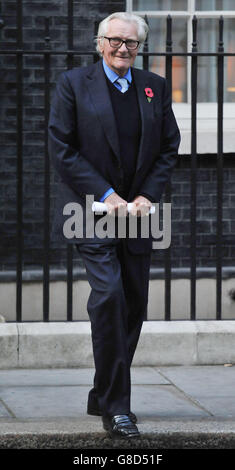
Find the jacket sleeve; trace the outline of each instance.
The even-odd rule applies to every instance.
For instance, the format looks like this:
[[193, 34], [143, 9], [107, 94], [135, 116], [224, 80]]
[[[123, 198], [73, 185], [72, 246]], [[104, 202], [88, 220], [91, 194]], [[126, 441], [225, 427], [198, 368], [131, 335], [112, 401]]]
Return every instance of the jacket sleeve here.
[[163, 112], [161, 134], [161, 138], [160, 151], [150, 171], [146, 177], [138, 193], [147, 196], [153, 202], [159, 202], [163, 193], [166, 184], [170, 177], [172, 171], [177, 162], [178, 150], [180, 142], [180, 133], [171, 105], [171, 97], [165, 80], [163, 95]]
[[48, 147], [49, 155], [55, 168], [63, 180], [79, 195], [84, 198], [86, 194], [94, 194], [94, 199], [99, 201], [102, 196], [111, 186], [88, 160], [79, 151], [76, 144], [76, 120], [75, 97], [66, 73], [62, 73], [59, 78], [53, 98], [50, 111], [48, 130]]

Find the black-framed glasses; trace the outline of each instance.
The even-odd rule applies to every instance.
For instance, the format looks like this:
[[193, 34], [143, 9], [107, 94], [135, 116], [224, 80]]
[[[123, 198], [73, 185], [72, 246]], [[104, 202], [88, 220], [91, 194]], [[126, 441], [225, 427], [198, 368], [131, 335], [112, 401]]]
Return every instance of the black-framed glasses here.
[[103, 36], [104, 38], [109, 40], [109, 43], [112, 48], [120, 48], [124, 42], [125, 44], [127, 49], [130, 50], [136, 50], [138, 47], [140, 43], [140, 41], [132, 40], [133, 39], [122, 40], [121, 38], [113, 37], [109, 37]]

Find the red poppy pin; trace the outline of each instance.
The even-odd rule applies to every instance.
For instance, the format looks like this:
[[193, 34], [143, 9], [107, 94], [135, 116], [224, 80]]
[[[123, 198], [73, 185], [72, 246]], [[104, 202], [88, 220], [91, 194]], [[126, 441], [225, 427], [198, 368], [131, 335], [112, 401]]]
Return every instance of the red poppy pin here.
[[154, 96], [154, 94], [151, 88], [145, 88], [145, 92], [148, 102], [150, 103], [151, 101]]

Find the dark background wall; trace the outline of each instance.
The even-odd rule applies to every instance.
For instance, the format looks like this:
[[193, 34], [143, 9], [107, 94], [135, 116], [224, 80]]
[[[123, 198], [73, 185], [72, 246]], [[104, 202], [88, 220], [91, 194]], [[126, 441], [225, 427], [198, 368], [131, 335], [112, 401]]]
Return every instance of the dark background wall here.
[[[24, 269], [28, 269], [41, 267], [43, 246], [43, 199], [45, 143], [44, 90], [44, 55], [28, 55], [23, 57], [23, 209]], [[0, 55], [1, 64], [0, 101], [0, 199], [1, 203], [0, 220], [0, 270], [14, 269], [16, 264], [16, 215], [17, 179], [16, 175], [17, 161], [17, 115], [16, 96], [17, 90], [16, 55]], [[216, 156], [198, 156], [197, 213], [197, 265], [211, 267], [216, 265], [216, 250], [215, 246], [216, 236]], [[68, 36], [67, 1], [42, 1], [23, 1], [23, 31], [22, 40], [24, 49], [39, 51], [45, 49], [45, 17], [50, 17], [50, 50], [67, 50]], [[171, 249], [173, 267], [190, 267], [190, 217], [191, 211], [190, 156], [182, 156], [172, 178], [172, 244]], [[94, 23], [99, 21], [112, 12], [125, 10], [125, 1], [74, 1], [74, 50], [94, 51]], [[234, 155], [224, 155], [224, 166], [223, 229], [224, 235], [224, 251], [223, 266], [234, 266], [235, 244], [233, 235], [235, 227], [235, 174]], [[17, 2], [4, 0], [1, 4], [0, 16], [4, 21], [4, 26], [0, 32], [1, 38], [0, 49], [15, 50], [18, 38], [17, 27]], [[67, 66], [65, 55], [56, 55], [51, 58], [50, 81], [51, 97], [58, 76]], [[66, 252], [64, 245], [51, 243], [50, 260], [52, 266], [61, 267], [65, 266]], [[51, 168], [50, 186], [51, 190], [51, 217], [53, 213], [56, 178], [53, 168]], [[153, 252], [152, 263], [159, 267], [163, 265], [164, 254], [160, 249]], [[85, 65], [93, 61], [91, 56], [76, 56], [73, 66]], [[76, 251], [74, 251], [75, 264], [79, 264]]]

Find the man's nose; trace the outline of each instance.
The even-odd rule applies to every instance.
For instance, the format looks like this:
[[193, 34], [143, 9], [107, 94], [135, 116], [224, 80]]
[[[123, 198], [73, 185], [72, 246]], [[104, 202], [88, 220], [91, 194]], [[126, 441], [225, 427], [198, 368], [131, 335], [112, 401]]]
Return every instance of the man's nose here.
[[124, 52], [128, 51], [127, 46], [126, 48], [126, 43], [123, 43], [119, 48], [120, 51]]

